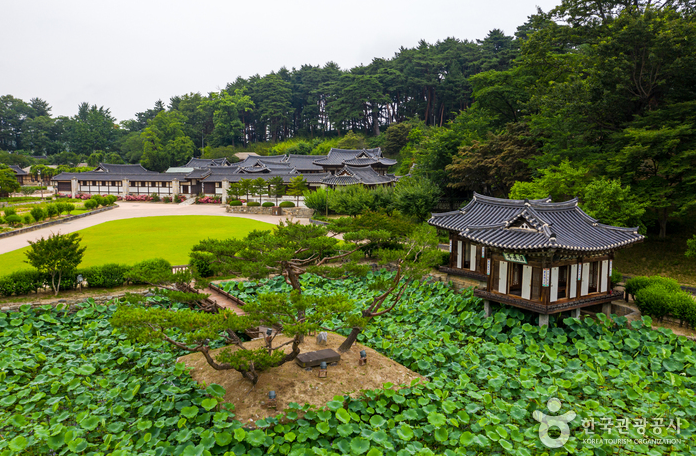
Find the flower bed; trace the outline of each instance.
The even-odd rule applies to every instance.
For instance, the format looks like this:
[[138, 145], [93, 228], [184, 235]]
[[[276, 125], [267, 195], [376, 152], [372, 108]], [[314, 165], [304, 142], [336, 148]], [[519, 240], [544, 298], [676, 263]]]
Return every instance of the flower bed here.
[[209, 197], [211, 196], [206, 196], [204, 197], [197, 197], [196, 200], [196, 204], [221, 204], [221, 197], [217, 196]]

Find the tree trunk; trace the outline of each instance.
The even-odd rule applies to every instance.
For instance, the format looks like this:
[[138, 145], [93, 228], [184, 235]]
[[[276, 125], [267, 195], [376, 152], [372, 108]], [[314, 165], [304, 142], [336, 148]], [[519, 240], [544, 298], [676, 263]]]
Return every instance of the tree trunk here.
[[61, 275], [59, 271], [58, 274], [58, 282], [56, 286], [55, 279], [55, 275], [56, 274], [52, 275], [52, 283], [54, 290], [54, 296], [56, 296], [58, 295], [61, 279]]
[[353, 327], [351, 332], [338, 349], [339, 353], [344, 353], [348, 351], [356, 341], [358, 336], [363, 329], [359, 327]]
[[661, 239], [665, 239], [666, 237], [666, 231], [667, 225], [668, 213], [666, 208], [664, 208], [660, 210], [659, 221], [659, 228], [660, 226], [659, 237]]
[[375, 103], [372, 108], [373, 134], [374, 132], [375, 137], [379, 136], [380, 134], [379, 119], [379, 109], [377, 104]]

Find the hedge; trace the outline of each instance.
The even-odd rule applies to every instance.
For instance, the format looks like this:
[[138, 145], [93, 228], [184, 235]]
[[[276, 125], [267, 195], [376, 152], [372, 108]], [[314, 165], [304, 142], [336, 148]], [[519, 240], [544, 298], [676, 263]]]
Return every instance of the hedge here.
[[279, 204], [279, 207], [284, 208], [290, 208], [295, 207], [295, 203], [288, 201], [284, 201]]
[[676, 280], [660, 276], [652, 276], [648, 277], [644, 276], [638, 276], [628, 280], [626, 283], [625, 290], [629, 294], [635, 297], [640, 290], [652, 285], [659, 284], [674, 292], [681, 291], [681, 288], [679, 284]]
[[272, 202], [264, 202], [262, 205], [262, 207], [273, 207], [274, 205], [274, 203]]
[[[61, 279], [60, 290], [68, 290], [77, 288], [77, 276], [81, 274], [86, 284], [93, 288], [112, 288], [129, 283], [140, 284], [139, 282], [128, 280], [128, 274], [135, 266], [142, 266], [144, 262], [131, 267], [126, 265], [112, 264], [78, 269], [63, 275]], [[35, 270], [24, 270], [15, 272], [6, 276], [0, 276], [0, 296], [6, 297], [14, 295], [24, 295], [51, 287], [51, 275], [39, 273]]]
[[239, 200], [233, 200], [229, 202], [229, 206], [241, 206], [244, 204]]
[[258, 202], [247, 202], [247, 206], [250, 207], [256, 207], [260, 206], [260, 203]]

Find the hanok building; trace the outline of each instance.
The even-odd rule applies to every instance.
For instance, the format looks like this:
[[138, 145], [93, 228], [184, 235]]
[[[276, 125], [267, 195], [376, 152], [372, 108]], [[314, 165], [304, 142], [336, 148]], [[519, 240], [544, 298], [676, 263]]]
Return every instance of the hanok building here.
[[15, 177], [20, 185], [25, 185], [25, 179], [28, 179], [29, 175], [27, 172], [17, 165], [9, 165], [10, 170], [14, 171]]
[[482, 298], [489, 316], [491, 302], [506, 304], [540, 313], [539, 325], [548, 324], [548, 315], [570, 310], [574, 316], [579, 316], [581, 308], [600, 305], [605, 313], [610, 314], [610, 302], [622, 295], [612, 290], [611, 277], [615, 251], [643, 240], [636, 228], [624, 228], [604, 225], [578, 208], [578, 199], [555, 203], [549, 198], [538, 200], [506, 200], [475, 194], [473, 200], [460, 210], [432, 215], [428, 223], [450, 233], [450, 259], [448, 267], [441, 267], [442, 272], [470, 279], [470, 284], [479, 287], [474, 290], [475, 296]]
[[94, 170], [83, 173], [62, 173], [52, 178], [59, 192], [94, 194], [156, 194], [163, 196], [178, 194], [189, 195], [221, 195], [224, 202], [230, 184], [241, 180], [262, 178], [267, 181], [279, 175], [287, 185], [294, 178], [302, 175], [311, 191], [321, 187], [334, 187], [344, 185], [363, 185], [369, 187], [384, 185], [394, 185], [398, 180], [397, 176], [387, 173], [388, 168], [397, 162], [382, 156], [381, 149], [353, 150], [331, 149], [328, 155], [303, 155], [249, 156], [238, 163], [231, 163], [225, 159], [191, 159], [185, 166], [169, 168], [165, 173], [151, 172], [139, 165], [123, 165], [101, 164]]

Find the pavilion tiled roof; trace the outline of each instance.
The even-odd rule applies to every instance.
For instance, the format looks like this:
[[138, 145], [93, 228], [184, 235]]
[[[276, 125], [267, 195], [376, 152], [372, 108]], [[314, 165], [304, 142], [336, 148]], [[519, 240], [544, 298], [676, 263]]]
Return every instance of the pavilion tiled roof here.
[[172, 181], [176, 179], [182, 181], [186, 179], [186, 173], [159, 173], [155, 172], [139, 173], [101, 172], [89, 171], [80, 173], [62, 173], [51, 178], [52, 181], [70, 181], [72, 178], [76, 178], [80, 181], [120, 181], [124, 179], [128, 179], [132, 182], [148, 181], [163, 182]]
[[339, 186], [359, 184], [374, 185], [378, 185], [390, 183], [395, 181], [394, 177], [382, 175], [378, 174], [372, 167], [358, 167], [346, 165], [334, 175], [329, 175], [320, 181], [323, 183], [329, 185]]
[[589, 253], [612, 250], [642, 241], [645, 237], [638, 233], [638, 228], [623, 228], [603, 224], [588, 215], [577, 206], [577, 198], [565, 202], [553, 203], [550, 198], [535, 200], [507, 200], [475, 194], [473, 200], [460, 210], [432, 215], [428, 223], [439, 228], [457, 232], [462, 237], [486, 246], [517, 250], [529, 250], [552, 249], [584, 253]]
[[339, 149], [332, 148], [326, 157], [315, 159], [314, 163], [321, 166], [337, 166], [345, 164], [345, 161], [363, 158], [364, 159], [372, 159], [378, 161], [381, 157], [381, 149], [377, 148], [373, 149], [351, 150]]
[[210, 159], [193, 158], [183, 167], [200, 168], [206, 168], [220, 166], [230, 166], [231, 163], [226, 158]]
[[[112, 164], [100, 163], [98, 167], [92, 172], [122, 173], [120, 174], [132, 174], [153, 173], [153, 171], [149, 171], [139, 164]], [[98, 171], [101, 169], [103, 171]]]
[[20, 175], [23, 176], [28, 174], [27, 172], [17, 165], [9, 165], [9, 167], [13, 172], [14, 170], [15, 175], [20, 176]]

